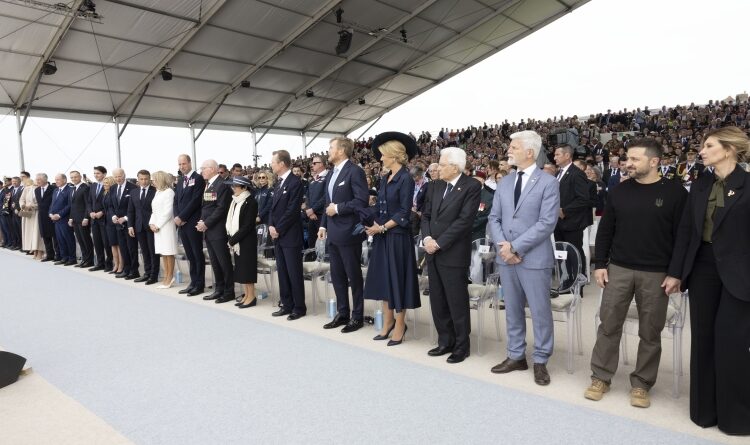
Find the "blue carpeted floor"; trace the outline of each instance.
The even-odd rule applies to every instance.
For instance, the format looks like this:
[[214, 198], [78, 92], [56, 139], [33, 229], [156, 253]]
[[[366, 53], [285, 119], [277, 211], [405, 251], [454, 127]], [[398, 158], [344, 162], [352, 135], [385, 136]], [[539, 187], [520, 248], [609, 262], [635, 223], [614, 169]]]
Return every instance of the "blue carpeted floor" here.
[[0, 267], [4, 283], [0, 292], [0, 342], [9, 349], [31, 357], [36, 372], [138, 444], [319, 443], [417, 443], [640, 444], [678, 445], [705, 443], [693, 437], [664, 430], [638, 422], [495, 386], [229, 313], [154, 294], [127, 283], [110, 282], [0, 251]]

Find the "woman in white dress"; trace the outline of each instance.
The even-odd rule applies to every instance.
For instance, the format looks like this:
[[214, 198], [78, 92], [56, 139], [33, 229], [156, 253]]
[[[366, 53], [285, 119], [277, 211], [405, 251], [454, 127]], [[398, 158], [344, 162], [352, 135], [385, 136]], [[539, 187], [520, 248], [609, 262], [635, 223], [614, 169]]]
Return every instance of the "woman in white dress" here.
[[162, 283], [156, 288], [163, 289], [170, 288], [175, 282], [174, 274], [175, 258], [177, 251], [177, 229], [174, 219], [173, 209], [174, 201], [174, 192], [171, 188], [175, 178], [169, 173], [162, 171], [156, 171], [153, 176], [153, 183], [157, 190], [152, 202], [152, 215], [149, 222], [150, 229], [154, 232], [154, 239], [155, 253], [161, 255], [163, 266], [165, 272]]
[[20, 210], [22, 218], [22, 248], [35, 256], [34, 259], [42, 259], [44, 255], [44, 246], [39, 227], [38, 212], [38, 206], [34, 192], [35, 188], [33, 179], [27, 178], [24, 184], [24, 189], [19, 199]]

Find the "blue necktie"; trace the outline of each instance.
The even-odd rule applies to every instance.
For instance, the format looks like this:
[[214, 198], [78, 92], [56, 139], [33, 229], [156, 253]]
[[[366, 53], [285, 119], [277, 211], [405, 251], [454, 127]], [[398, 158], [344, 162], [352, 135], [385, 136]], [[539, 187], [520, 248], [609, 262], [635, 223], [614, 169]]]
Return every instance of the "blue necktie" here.
[[515, 185], [514, 194], [514, 207], [517, 207], [518, 202], [521, 194], [522, 188], [522, 175], [525, 173], [522, 171], [518, 171], [517, 175], [518, 177]]
[[328, 190], [330, 199], [332, 200], [332, 195], [333, 189], [335, 185], [335, 180], [336, 182], [339, 172], [339, 168], [334, 168], [332, 175], [331, 180], [329, 183]]

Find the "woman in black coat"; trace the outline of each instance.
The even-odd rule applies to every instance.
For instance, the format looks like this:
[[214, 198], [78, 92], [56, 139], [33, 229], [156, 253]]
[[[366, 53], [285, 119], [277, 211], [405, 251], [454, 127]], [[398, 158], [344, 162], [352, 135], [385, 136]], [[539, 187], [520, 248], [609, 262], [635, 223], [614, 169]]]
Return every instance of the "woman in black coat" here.
[[700, 153], [705, 165], [713, 168], [713, 174], [707, 171], [694, 182], [682, 217], [668, 274], [663, 287], [668, 294], [686, 287], [689, 291], [691, 328], [690, 399], [690, 415], [693, 422], [702, 427], [718, 426], [721, 431], [734, 435], [750, 435], [750, 299], [750, 175], [738, 165], [750, 148], [750, 141], [743, 131], [735, 127], [726, 127], [707, 132]]
[[229, 248], [234, 258], [234, 281], [244, 285], [244, 299], [235, 305], [241, 308], [247, 308], [257, 305], [254, 285], [257, 281], [257, 237], [255, 227], [258, 210], [257, 203], [249, 190], [252, 184], [250, 180], [238, 175], [225, 183], [232, 186], [233, 196], [227, 213], [226, 226]]
[[273, 186], [270, 172], [264, 170], [257, 174], [258, 187], [257, 187], [254, 198], [257, 203], [258, 209], [258, 215], [256, 222], [263, 224], [267, 224], [271, 210], [273, 198], [272, 190]]

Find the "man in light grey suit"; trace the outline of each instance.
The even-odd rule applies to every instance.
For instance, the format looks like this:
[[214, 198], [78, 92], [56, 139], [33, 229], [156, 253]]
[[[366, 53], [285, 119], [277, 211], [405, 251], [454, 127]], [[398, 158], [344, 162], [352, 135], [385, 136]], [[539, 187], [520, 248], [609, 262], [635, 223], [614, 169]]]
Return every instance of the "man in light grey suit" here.
[[499, 253], [497, 258], [505, 300], [508, 343], [506, 360], [491, 369], [493, 373], [507, 373], [512, 371], [528, 369], [526, 358], [526, 334], [525, 307], [527, 303], [531, 312], [534, 335], [534, 381], [540, 385], [548, 385], [551, 379], [545, 365], [552, 353], [554, 340], [550, 296], [551, 277], [555, 259], [551, 237], [557, 222], [559, 210], [559, 188], [556, 179], [540, 170], [535, 163], [542, 145], [541, 137], [535, 131], [521, 131], [511, 135], [512, 140], [508, 150], [509, 164], [517, 166], [517, 172], [511, 174], [498, 185], [488, 223], [492, 239], [498, 246]]

